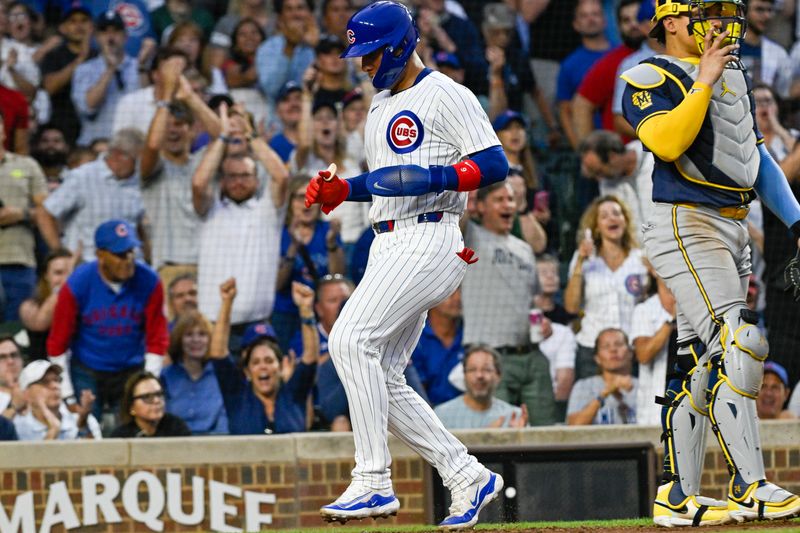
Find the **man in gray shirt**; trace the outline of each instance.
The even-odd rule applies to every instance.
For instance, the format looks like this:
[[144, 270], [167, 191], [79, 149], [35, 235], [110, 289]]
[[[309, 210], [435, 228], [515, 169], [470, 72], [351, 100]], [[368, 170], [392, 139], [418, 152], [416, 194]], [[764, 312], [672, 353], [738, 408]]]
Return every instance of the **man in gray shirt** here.
[[595, 358], [600, 371], [599, 375], [582, 379], [575, 383], [571, 392], [567, 409], [567, 421], [569, 425], [608, 424], [636, 424], [636, 404], [638, 381], [631, 373], [633, 356], [626, 334], [618, 328], [607, 328], [599, 333], [595, 346]]
[[500, 354], [489, 346], [477, 344], [466, 351], [463, 362], [466, 393], [437, 406], [434, 411], [447, 429], [467, 429], [513, 427], [525, 427], [528, 422], [527, 406], [516, 407], [494, 396], [501, 379], [501, 371]]
[[219, 118], [192, 89], [190, 83], [180, 72], [185, 60], [182, 55], [174, 55], [163, 60], [159, 75], [161, 82], [156, 94], [156, 112], [150, 124], [142, 154], [140, 167], [143, 202], [152, 228], [152, 263], [167, 288], [175, 277], [188, 272], [197, 275], [200, 217], [195, 211], [192, 201], [192, 176], [202, 157], [202, 151], [192, 155], [190, 150], [193, 136], [193, 127], [195, 120], [199, 121], [212, 138], [219, 136], [220, 124]]
[[549, 371], [549, 362], [536, 345], [530, 342], [529, 310], [538, 287], [535, 258], [528, 244], [510, 234], [516, 208], [511, 187], [504, 181], [478, 190], [476, 208], [482, 222], [466, 221], [465, 244], [475, 250], [481, 259], [467, 270], [462, 287], [464, 314], [464, 344], [486, 343], [500, 353], [505, 371], [497, 392], [497, 397], [512, 403], [526, 403], [532, 425], [548, 425], [556, 422], [555, 403]]

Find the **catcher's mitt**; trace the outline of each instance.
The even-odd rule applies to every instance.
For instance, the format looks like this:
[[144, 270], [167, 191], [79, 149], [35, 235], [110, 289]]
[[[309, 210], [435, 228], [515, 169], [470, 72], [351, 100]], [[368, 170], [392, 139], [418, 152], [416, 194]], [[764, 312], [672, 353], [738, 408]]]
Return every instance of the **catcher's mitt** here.
[[784, 270], [784, 277], [786, 285], [785, 291], [792, 291], [793, 298], [797, 301], [800, 301], [800, 251], [799, 249], [794, 258], [791, 259]]

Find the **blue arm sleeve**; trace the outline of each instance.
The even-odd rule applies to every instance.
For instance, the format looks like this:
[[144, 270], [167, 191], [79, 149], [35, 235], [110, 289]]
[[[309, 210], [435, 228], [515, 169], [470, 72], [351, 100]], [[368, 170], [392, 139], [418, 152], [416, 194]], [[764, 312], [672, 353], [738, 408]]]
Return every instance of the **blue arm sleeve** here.
[[370, 172], [366, 177], [366, 188], [371, 194], [379, 196], [417, 196], [429, 193], [439, 193], [445, 190], [464, 191], [480, 188], [505, 179], [508, 173], [508, 162], [501, 146], [493, 146], [474, 154], [469, 158], [480, 171], [480, 179], [476, 186], [464, 187], [455, 166], [434, 166], [427, 168], [414, 165], [403, 165], [387, 167]]
[[800, 205], [794, 195], [782, 170], [771, 156], [762, 142], [758, 147], [761, 157], [758, 177], [755, 185], [755, 189], [758, 195], [767, 207], [794, 233], [795, 237], [800, 238]]
[[372, 200], [372, 196], [367, 187], [367, 178], [370, 173], [365, 173], [354, 177], [346, 179], [350, 187], [350, 191], [346, 201], [368, 202]]

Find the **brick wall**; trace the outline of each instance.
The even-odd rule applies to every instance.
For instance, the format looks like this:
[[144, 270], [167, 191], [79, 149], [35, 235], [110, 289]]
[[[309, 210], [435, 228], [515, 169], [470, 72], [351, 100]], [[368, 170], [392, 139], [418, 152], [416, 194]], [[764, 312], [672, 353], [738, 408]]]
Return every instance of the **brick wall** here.
[[[65, 486], [81, 527], [73, 530], [118, 532], [151, 531], [144, 523], [134, 521], [120, 494], [112, 501], [123, 522], [85, 527], [82, 482], [90, 476], [105, 475], [113, 477], [123, 489], [133, 473], [150, 472], [169, 500], [168, 474], [181, 476], [181, 508], [184, 513], [192, 512], [192, 477], [204, 479], [203, 499], [204, 519], [200, 524], [188, 526], [174, 522], [166, 506], [158, 516], [164, 531], [208, 531], [215, 529], [211, 518], [210, 481], [221, 483], [240, 494], [226, 497], [224, 503], [236, 510], [224, 520], [227, 525], [239, 528], [246, 527], [245, 492], [275, 494], [275, 503], [261, 504], [258, 509], [272, 515], [272, 528], [318, 527], [324, 525], [317, 513], [320, 507], [336, 498], [348, 485], [353, 464], [351, 435], [309, 434], [305, 435], [243, 438], [209, 438], [30, 444], [0, 443], [0, 500], [6, 517], [10, 518], [18, 496], [31, 491], [37, 532], [40, 527], [55, 486]], [[626, 428], [623, 434], [616, 428], [563, 428], [555, 428], [462, 433], [458, 435], [469, 446], [500, 448], [504, 447], [600, 444], [620, 442], [651, 442], [660, 453], [658, 428]], [[397, 441], [392, 440], [389, 445], [394, 458], [392, 469], [394, 489], [401, 502], [401, 512], [387, 524], [424, 524], [429, 518], [426, 513], [426, 479], [423, 461]], [[794, 492], [800, 492], [800, 422], [782, 422], [762, 430], [764, 455], [768, 478]], [[725, 462], [716, 442], [709, 437], [705, 471], [702, 478], [703, 494], [724, 498], [728, 479]], [[142, 509], [147, 509], [150, 497], [141, 483], [135, 497]], [[64, 525], [57, 525], [52, 531], [65, 531]], [[35, 530], [21, 528], [22, 533]]]

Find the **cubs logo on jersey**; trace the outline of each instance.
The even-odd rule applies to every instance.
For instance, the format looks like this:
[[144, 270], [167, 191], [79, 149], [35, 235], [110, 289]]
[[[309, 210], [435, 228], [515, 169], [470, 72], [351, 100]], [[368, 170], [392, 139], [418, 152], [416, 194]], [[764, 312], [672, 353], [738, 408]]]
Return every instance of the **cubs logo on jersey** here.
[[421, 145], [424, 135], [424, 130], [421, 120], [412, 111], [404, 110], [395, 115], [389, 122], [386, 134], [386, 139], [389, 146], [396, 154], [405, 154], [414, 151]]

